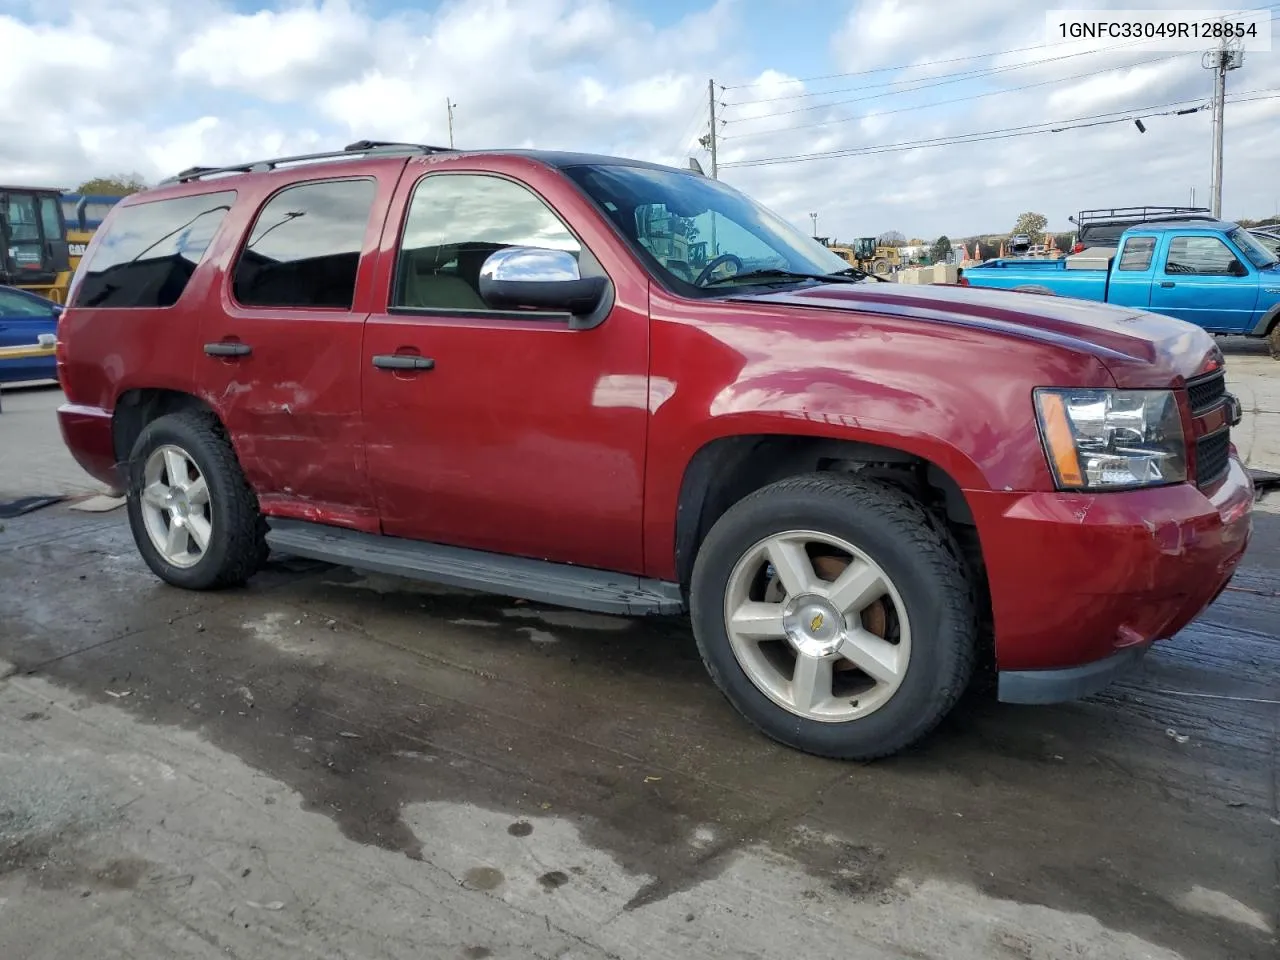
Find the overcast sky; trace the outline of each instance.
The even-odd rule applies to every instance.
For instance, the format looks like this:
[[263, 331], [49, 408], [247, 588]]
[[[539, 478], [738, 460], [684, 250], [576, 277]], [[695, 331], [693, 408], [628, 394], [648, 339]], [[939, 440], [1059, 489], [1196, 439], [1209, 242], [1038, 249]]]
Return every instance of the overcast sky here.
[[[71, 186], [92, 175], [132, 170], [152, 180], [187, 167], [335, 147], [359, 137], [447, 143], [446, 96], [456, 102], [455, 139], [465, 147], [528, 146], [601, 152], [681, 164], [691, 154], [709, 162], [696, 140], [706, 132], [708, 78], [719, 84], [722, 176], [808, 231], [811, 211], [819, 213], [818, 233], [844, 239], [891, 230], [928, 238], [1007, 230], [1021, 211], [1043, 211], [1054, 229], [1070, 230], [1066, 217], [1080, 208], [1150, 204], [1208, 203], [1210, 173], [1210, 115], [1148, 116], [1144, 135], [1130, 121], [1056, 133], [760, 166], [734, 166], [737, 162], [894, 144], [1206, 101], [1213, 82], [1198, 53], [1173, 54], [1132, 45], [1099, 53], [1096, 42], [1048, 45], [1043, 5], [1012, 0], [685, 0], [415, 0], [0, 0], [0, 181]], [[1280, 73], [1280, 39], [1275, 52], [1247, 52], [1244, 67], [1228, 75], [1228, 96], [1244, 101], [1227, 106], [1224, 216], [1271, 216], [1280, 206], [1280, 96]], [[1215, 0], [1103, 3], [1073, 0], [1066, 7], [1237, 9]]]

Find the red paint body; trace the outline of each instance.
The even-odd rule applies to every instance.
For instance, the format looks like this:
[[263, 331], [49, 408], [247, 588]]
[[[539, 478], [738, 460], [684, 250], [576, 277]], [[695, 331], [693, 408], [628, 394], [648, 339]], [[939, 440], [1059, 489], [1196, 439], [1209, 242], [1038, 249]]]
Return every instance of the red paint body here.
[[[116, 401], [128, 389], [163, 388], [197, 395], [222, 417], [266, 514], [675, 580], [677, 507], [690, 460], [709, 441], [742, 434], [786, 434], [872, 442], [926, 458], [958, 483], [974, 519], [989, 577], [1000, 667], [1013, 670], [1066, 666], [1099, 659], [1127, 645], [1169, 636], [1198, 614], [1226, 584], [1249, 539], [1252, 487], [1238, 460], [1212, 490], [1188, 485], [1088, 495], [1056, 492], [1032, 412], [1032, 389], [1041, 386], [1177, 388], [1218, 360], [1211, 336], [1186, 324], [1082, 302], [967, 288], [885, 284], [831, 285], [735, 299], [684, 300], [658, 285], [596, 208], [553, 166], [515, 154], [445, 154], [407, 160], [383, 158], [161, 188], [117, 205], [196, 192], [236, 189], [236, 202], [182, 298], [171, 308], [127, 311], [71, 307], [61, 317], [57, 362], [69, 402], [59, 412], [65, 440], [81, 464], [97, 478], [119, 485], [111, 432]], [[554, 209], [602, 264], [614, 285], [615, 307], [594, 329], [485, 316], [393, 314], [387, 311], [399, 235], [409, 197], [420, 177], [449, 171], [494, 172], [525, 183]], [[364, 246], [353, 310], [249, 310], [234, 303], [227, 280], [243, 235], [269, 196], [292, 182], [355, 176], [375, 177], [379, 194]], [[436, 361], [430, 372], [375, 370], [371, 356], [418, 352]], [[253, 355], [228, 361], [206, 357], [202, 344], [228, 338], [253, 342]], [[1189, 439], [1213, 425], [1193, 422], [1183, 393], [1184, 428]]]

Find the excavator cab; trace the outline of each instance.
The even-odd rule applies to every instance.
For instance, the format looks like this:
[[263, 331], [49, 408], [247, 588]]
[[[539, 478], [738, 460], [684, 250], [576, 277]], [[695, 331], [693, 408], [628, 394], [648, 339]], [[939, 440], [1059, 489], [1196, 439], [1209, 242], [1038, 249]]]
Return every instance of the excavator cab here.
[[17, 286], [63, 304], [70, 278], [70, 264], [66, 225], [61, 203], [61, 191], [55, 188], [38, 188], [0, 185], [0, 284]]

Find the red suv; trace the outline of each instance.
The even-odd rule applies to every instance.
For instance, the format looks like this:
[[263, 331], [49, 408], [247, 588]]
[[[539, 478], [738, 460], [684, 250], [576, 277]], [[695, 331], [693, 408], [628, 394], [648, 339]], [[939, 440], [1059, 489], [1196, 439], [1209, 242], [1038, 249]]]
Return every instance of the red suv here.
[[830, 757], [869, 758], [895, 752], [926, 734], [956, 702], [979, 662], [994, 661], [1002, 700], [1037, 704], [1088, 695], [1199, 614], [1228, 583], [1250, 537], [1252, 485], [1229, 439], [1239, 406], [1225, 390], [1222, 354], [1201, 328], [1139, 311], [1008, 292], [877, 282], [731, 187], [693, 172], [607, 157], [535, 151], [465, 152], [363, 141], [335, 153], [189, 171], [116, 205], [94, 238], [59, 324], [58, 365], [68, 402], [58, 411], [65, 442], [89, 473], [128, 492], [128, 518], [141, 556], [164, 582], [195, 590], [241, 584], [261, 566], [269, 550], [588, 610], [630, 615], [688, 613], [710, 674], [736, 708], [776, 740]]

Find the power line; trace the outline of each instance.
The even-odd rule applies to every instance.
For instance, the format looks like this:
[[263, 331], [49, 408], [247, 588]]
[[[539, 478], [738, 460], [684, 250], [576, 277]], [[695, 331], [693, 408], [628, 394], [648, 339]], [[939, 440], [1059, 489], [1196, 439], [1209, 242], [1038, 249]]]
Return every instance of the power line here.
[[[874, 74], [978, 60], [1014, 53], [1041, 50], [1064, 45], [1060, 43], [1044, 43], [1018, 48], [999, 50], [945, 59], [874, 68], [866, 70], [818, 75], [800, 78], [788, 81], [805, 83], [839, 78], [874, 75]], [[1280, 3], [1272, 3], [1265, 6], [1244, 8], [1228, 11], [1215, 12], [1215, 17], [1219, 19], [1246, 13], [1280, 10]], [[756, 80], [743, 83], [727, 85], [718, 85], [721, 90], [744, 89], [761, 85], [768, 81]], [[1133, 44], [1118, 44], [1112, 47], [1106, 47], [1090, 52], [1099, 53], [1132, 45]]]
[[[1122, 67], [1112, 67], [996, 90], [876, 112], [874, 116], [884, 116], [1007, 94], [1049, 85], [1106, 74], [1122, 69], [1131, 69], [1180, 58], [1199, 53], [1193, 50], [1165, 55]], [[861, 116], [840, 117], [782, 128], [723, 136], [724, 141], [773, 135], [819, 126], [863, 120]], [[833, 102], [801, 109], [810, 110], [876, 99], [885, 95], [879, 95]], [[759, 120], [801, 111], [797, 110], [767, 115]]]
[[[725, 168], [739, 168], [897, 152], [932, 147], [984, 142], [1038, 134], [1056, 133], [1070, 130], [1132, 121], [1137, 118], [1179, 115], [1201, 112], [1209, 107], [1205, 102], [1189, 109], [1182, 106], [1195, 100], [1185, 100], [1172, 103], [1053, 121], [911, 141], [846, 148], [840, 150], [724, 162], [720, 165]], [[1242, 91], [1231, 103], [1243, 103], [1280, 98], [1280, 90]]]
[[[727, 107], [735, 107], [830, 95], [860, 90], [894, 86], [909, 83], [917, 83], [921, 85], [893, 93], [908, 92], [1011, 71], [1020, 70], [1068, 59], [1096, 55], [1142, 44], [1148, 41], [1140, 40], [1101, 49], [1081, 51], [1056, 57], [1033, 60], [1024, 63], [982, 68], [915, 79], [887, 81], [820, 91], [815, 91], [744, 101], [726, 101], [720, 105]], [[804, 81], [785, 81], [789, 83], [796, 83]]]

